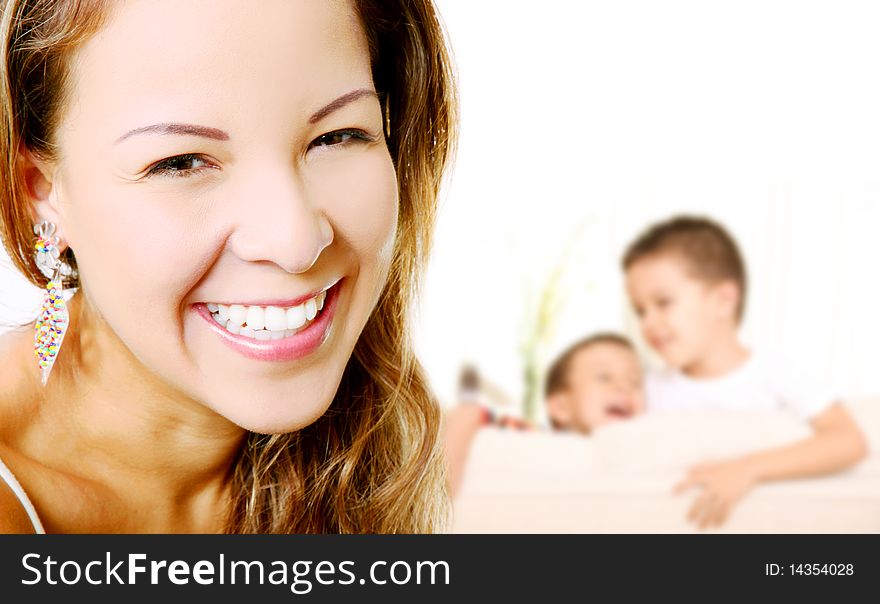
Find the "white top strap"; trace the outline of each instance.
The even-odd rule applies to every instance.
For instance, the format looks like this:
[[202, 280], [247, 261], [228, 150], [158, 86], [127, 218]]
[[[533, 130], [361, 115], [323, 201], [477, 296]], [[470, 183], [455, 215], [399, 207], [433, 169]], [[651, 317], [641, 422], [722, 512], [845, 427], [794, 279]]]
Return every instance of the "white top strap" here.
[[27, 513], [36, 534], [45, 534], [44, 528], [36, 512], [35, 508], [22, 487], [8, 467], [3, 462], [0, 458], [0, 479], [8, 485], [16, 496]]

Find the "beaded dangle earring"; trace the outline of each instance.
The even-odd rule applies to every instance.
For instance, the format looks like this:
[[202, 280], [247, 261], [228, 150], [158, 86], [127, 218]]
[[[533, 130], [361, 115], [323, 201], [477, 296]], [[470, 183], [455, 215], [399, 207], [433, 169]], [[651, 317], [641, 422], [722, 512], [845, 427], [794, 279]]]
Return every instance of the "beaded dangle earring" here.
[[69, 324], [69, 315], [63, 295], [64, 287], [64, 279], [74, 276], [74, 271], [69, 264], [60, 259], [59, 239], [55, 234], [56, 227], [54, 223], [44, 220], [34, 226], [36, 266], [48, 280], [44, 292], [41, 311], [35, 326], [35, 352], [41, 372], [41, 382], [45, 386], [56, 359]]

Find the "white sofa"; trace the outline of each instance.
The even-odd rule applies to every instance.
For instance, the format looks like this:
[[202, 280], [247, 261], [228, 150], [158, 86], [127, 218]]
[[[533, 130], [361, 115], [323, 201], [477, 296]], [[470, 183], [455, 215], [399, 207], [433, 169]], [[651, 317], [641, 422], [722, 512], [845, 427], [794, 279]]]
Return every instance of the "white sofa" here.
[[[460, 492], [455, 501], [453, 531], [464, 533], [679, 533], [696, 531], [684, 518], [695, 493], [672, 496], [671, 491], [691, 464], [728, 457], [797, 440], [810, 433], [808, 426], [786, 413], [741, 413], [707, 412], [645, 416], [608, 427], [589, 437], [488, 428], [480, 431], [473, 442]], [[880, 398], [847, 405], [868, 437], [871, 456], [854, 469], [833, 476], [760, 485], [738, 503], [725, 525], [715, 532], [758, 533], [880, 533]]]

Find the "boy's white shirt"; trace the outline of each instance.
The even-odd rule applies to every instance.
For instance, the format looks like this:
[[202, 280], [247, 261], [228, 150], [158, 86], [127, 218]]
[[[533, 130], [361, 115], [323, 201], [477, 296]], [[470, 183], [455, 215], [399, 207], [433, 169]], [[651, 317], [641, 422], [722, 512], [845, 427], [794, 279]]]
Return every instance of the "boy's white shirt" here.
[[812, 375], [793, 367], [777, 354], [752, 352], [744, 364], [724, 376], [706, 379], [694, 379], [677, 370], [665, 368], [648, 372], [646, 383], [647, 408], [649, 412], [666, 412], [716, 409], [749, 411], [785, 409], [808, 421], [840, 399], [832, 391], [817, 384]]

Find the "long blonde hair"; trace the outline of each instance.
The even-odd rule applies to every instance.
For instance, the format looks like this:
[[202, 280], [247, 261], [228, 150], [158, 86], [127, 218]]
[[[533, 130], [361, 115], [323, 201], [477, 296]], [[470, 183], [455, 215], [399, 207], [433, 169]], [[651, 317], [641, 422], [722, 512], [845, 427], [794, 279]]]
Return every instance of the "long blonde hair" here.
[[[319, 420], [295, 433], [279, 435], [249, 434], [232, 469], [232, 496], [226, 530], [235, 533], [417, 533], [444, 530], [448, 517], [444, 464], [439, 441], [440, 413], [412, 347], [408, 318], [429, 253], [440, 184], [454, 151], [457, 122], [457, 99], [450, 56], [432, 0], [354, 0], [369, 43], [374, 81], [385, 107], [388, 145], [397, 170], [400, 204], [396, 243], [390, 274], [379, 301], [357, 343], [331, 407]], [[102, 0], [5, 0], [2, 5], [0, 79], [0, 237], [15, 266], [36, 286], [46, 285], [31, 255], [32, 224], [23, 182], [16, 166], [20, 145], [46, 160], [58, 158], [53, 138], [68, 94], [68, 62], [71, 52], [102, 28], [110, 5]], [[68, 262], [76, 262], [68, 249]]]

